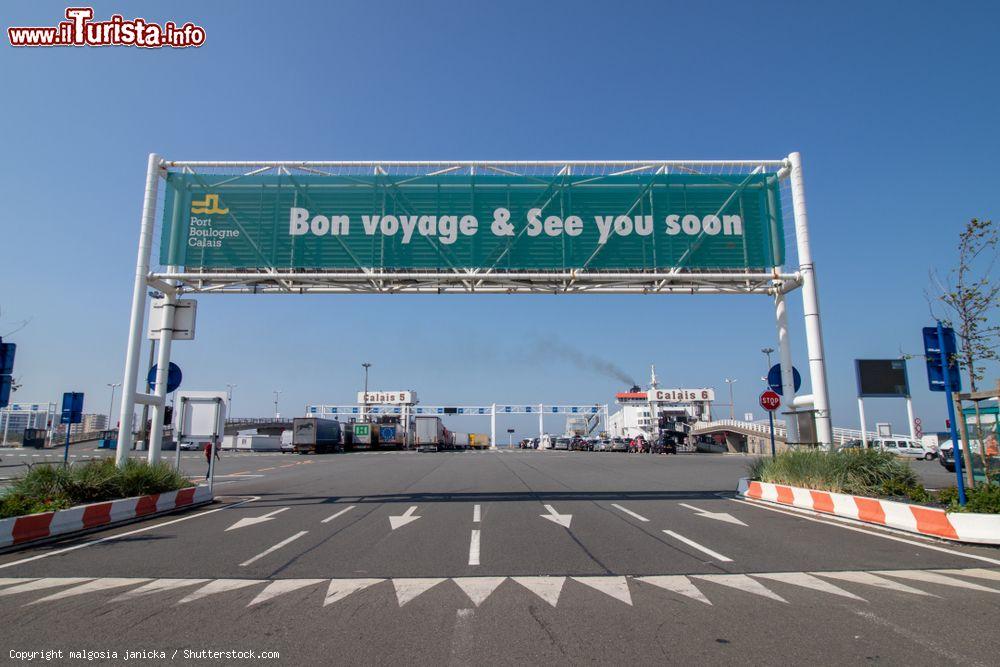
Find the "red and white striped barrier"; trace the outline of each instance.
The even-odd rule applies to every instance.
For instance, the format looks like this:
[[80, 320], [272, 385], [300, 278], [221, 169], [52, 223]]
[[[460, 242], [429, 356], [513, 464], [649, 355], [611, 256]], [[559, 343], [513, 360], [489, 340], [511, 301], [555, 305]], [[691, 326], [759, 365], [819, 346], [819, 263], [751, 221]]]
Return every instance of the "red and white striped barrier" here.
[[209, 486], [201, 485], [170, 492], [77, 506], [67, 509], [9, 518], [0, 520], [0, 549], [104, 526], [110, 526], [148, 516], [164, 513], [188, 506], [201, 505], [212, 501], [213, 494]]
[[776, 503], [857, 520], [923, 535], [959, 541], [986, 544], [1000, 544], [1000, 514], [948, 513], [941, 509], [911, 504], [755, 481], [741, 478], [737, 492], [744, 497]]

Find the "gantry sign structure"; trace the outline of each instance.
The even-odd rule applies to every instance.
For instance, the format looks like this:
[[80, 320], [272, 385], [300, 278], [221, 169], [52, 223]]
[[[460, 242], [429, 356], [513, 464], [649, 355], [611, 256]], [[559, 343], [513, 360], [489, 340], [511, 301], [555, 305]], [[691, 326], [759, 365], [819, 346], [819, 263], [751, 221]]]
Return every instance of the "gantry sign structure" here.
[[[722, 161], [674, 160], [554, 161], [171, 161], [154, 154], [149, 157], [124, 376], [121, 424], [131, 424], [136, 402], [153, 407], [149, 460], [158, 459], [172, 335], [172, 316], [179, 296], [202, 294], [685, 294], [734, 294], [767, 296], [774, 300], [785, 406], [816, 414], [816, 441], [827, 446], [832, 440], [821, 326], [800, 156], [794, 153], [782, 159]], [[137, 391], [140, 347], [149, 287], [163, 293], [157, 378], [152, 395]], [[812, 394], [795, 397], [785, 300], [788, 293], [801, 287]], [[133, 442], [130, 429], [120, 429], [117, 457], [122, 462]]]

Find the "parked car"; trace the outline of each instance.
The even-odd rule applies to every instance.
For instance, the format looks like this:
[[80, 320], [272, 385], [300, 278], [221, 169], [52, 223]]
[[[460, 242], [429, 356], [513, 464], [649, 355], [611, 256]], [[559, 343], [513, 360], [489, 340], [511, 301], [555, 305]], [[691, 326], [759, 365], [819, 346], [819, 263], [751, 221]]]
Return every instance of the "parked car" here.
[[873, 448], [880, 449], [897, 455], [906, 458], [930, 460], [934, 458], [934, 453], [925, 449], [919, 441], [903, 438], [890, 438], [883, 439], [879, 438], [872, 441], [871, 444]]
[[628, 442], [623, 439], [624, 438], [612, 438], [611, 451], [616, 452], [629, 452], [629, 447]]
[[611, 451], [612, 445], [611, 440], [607, 439], [603, 439], [596, 442], [594, 446], [594, 451], [604, 452]]
[[569, 450], [571, 447], [571, 439], [564, 437], [559, 437], [554, 439], [552, 449], [557, 450]]
[[[939, 445], [938, 452], [939, 463], [950, 472], [955, 472], [955, 462], [952, 442], [950, 439], [943, 442]], [[1000, 469], [1000, 453], [999, 455], [994, 442], [991, 447], [991, 442], [988, 438], [987, 443], [987, 454], [989, 461], [990, 468], [993, 470]], [[980, 448], [980, 444], [979, 440], [969, 440], [969, 446], [970, 452], [973, 457], [974, 463], [977, 469], [981, 468]]]

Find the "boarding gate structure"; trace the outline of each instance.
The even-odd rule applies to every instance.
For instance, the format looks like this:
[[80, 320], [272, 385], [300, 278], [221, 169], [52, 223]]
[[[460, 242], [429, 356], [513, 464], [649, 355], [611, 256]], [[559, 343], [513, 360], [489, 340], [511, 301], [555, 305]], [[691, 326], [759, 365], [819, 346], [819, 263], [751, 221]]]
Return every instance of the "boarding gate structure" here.
[[[124, 371], [120, 424], [132, 424], [136, 403], [152, 406], [148, 460], [159, 460], [174, 316], [181, 296], [241, 294], [559, 294], [748, 295], [770, 300], [776, 325], [784, 403], [793, 412], [814, 415], [816, 444], [831, 446], [832, 433], [816, 275], [811, 249], [802, 162], [798, 152], [783, 158], [756, 160], [456, 161], [172, 161], [152, 153], [148, 161]], [[802, 298], [811, 393], [795, 396], [786, 298], [798, 289]], [[161, 292], [156, 379], [152, 394], [140, 391], [140, 351], [150, 288]], [[134, 442], [131, 428], [119, 430], [117, 461], [123, 462]], [[800, 442], [795, 419], [789, 419], [789, 442]]]

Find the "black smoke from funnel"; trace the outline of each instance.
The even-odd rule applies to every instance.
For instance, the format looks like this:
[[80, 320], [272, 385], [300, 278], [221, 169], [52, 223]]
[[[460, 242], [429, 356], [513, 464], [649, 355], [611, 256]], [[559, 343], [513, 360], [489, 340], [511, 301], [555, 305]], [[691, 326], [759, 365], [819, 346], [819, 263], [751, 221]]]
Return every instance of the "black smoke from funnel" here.
[[536, 343], [537, 352], [546, 357], [556, 357], [568, 361], [578, 368], [591, 371], [604, 376], [617, 380], [628, 386], [637, 386], [638, 384], [633, 377], [610, 361], [601, 358], [595, 355], [578, 350], [561, 341], [555, 341], [548, 339], [538, 339]]

